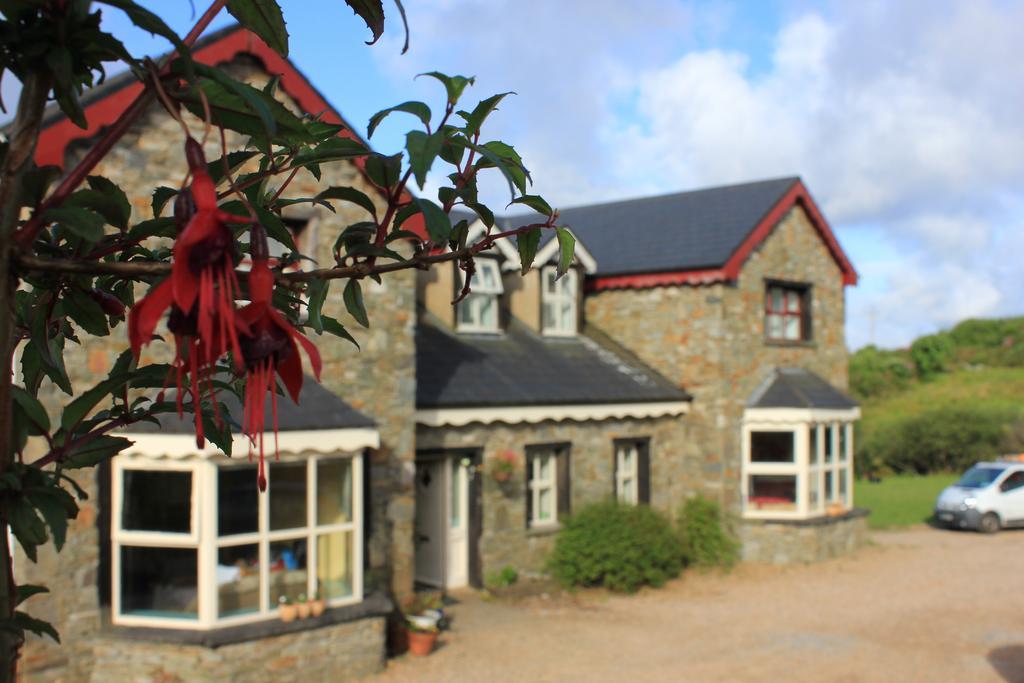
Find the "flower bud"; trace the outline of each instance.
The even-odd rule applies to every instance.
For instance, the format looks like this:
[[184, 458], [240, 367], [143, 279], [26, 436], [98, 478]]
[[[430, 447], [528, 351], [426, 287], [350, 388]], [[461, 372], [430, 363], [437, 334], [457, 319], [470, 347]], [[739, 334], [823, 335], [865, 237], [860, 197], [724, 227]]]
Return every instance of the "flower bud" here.
[[190, 137], [185, 141], [185, 154], [187, 163], [190, 171], [195, 172], [201, 170], [206, 171], [206, 163], [205, 155], [201, 146], [197, 141]]
[[123, 316], [126, 308], [123, 302], [111, 293], [101, 290], [95, 289], [91, 289], [86, 293], [95, 301], [100, 305], [105, 314], [112, 316]]

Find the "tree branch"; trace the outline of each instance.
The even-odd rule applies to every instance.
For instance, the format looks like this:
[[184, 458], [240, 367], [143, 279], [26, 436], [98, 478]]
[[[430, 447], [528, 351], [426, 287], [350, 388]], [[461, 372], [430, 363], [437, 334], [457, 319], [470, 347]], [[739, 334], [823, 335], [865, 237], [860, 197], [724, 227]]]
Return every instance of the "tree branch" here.
[[[22, 248], [29, 248], [47, 223], [44, 216], [47, 210], [62, 205], [113, 147], [145, 111], [156, 98], [151, 79], [143, 83], [143, 90], [74, 168], [65, 177], [54, 191], [37, 207], [32, 216], [14, 235], [15, 242]], [[183, 40], [186, 45], [191, 46], [226, 4], [228, 0], [213, 0], [210, 6]], [[169, 55], [161, 71], [165, 70], [177, 53]]]

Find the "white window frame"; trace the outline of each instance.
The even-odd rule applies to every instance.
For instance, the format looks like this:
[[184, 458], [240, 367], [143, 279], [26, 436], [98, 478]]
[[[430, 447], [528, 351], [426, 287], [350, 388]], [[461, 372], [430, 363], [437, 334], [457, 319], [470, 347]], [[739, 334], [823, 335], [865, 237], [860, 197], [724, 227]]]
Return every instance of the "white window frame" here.
[[[500, 316], [499, 297], [504, 292], [501, 272], [497, 260], [486, 258], [479, 258], [474, 262], [478, 272], [473, 278], [471, 285], [471, 293], [459, 303], [456, 313], [456, 330], [462, 332], [498, 332], [500, 328]], [[484, 301], [490, 301], [493, 313], [493, 319], [489, 322], [482, 321], [482, 310]], [[483, 270], [489, 271], [495, 284], [491, 286], [484, 284]], [[458, 280], [460, 288], [464, 285], [465, 274], [458, 269], [459, 276]], [[468, 320], [463, 318], [468, 314]]]
[[[742, 464], [741, 493], [744, 517], [752, 519], [805, 519], [848, 511], [853, 505], [853, 422], [860, 417], [859, 409], [841, 410], [775, 409], [747, 409], [742, 428]], [[795, 509], [790, 510], [761, 510], [749, 504], [750, 478], [757, 475], [794, 476], [797, 496]], [[793, 462], [765, 463], [751, 461], [751, 433], [772, 431], [793, 433], [794, 449]], [[825, 439], [831, 426], [831, 445], [832, 462], [825, 462]], [[812, 457], [810, 431], [815, 429], [817, 457]], [[812, 481], [817, 484], [818, 500], [812, 503], [810, 495]], [[839, 496], [840, 478], [845, 478], [846, 488], [844, 495]], [[826, 472], [832, 472], [830, 490], [826, 490]], [[845, 443], [840, 437], [840, 429], [844, 431]], [[846, 447], [840, 452], [841, 445]]]
[[[531, 511], [530, 528], [541, 528], [554, 526], [559, 523], [558, 518], [559, 503], [558, 496], [558, 463], [559, 450], [555, 448], [539, 448], [531, 451], [529, 459], [531, 469], [529, 481], [529, 494], [531, 498]], [[551, 510], [550, 519], [543, 520], [539, 518], [541, 492], [550, 490]], [[548, 478], [541, 479], [539, 475], [542, 470], [541, 460], [549, 460]]]
[[[616, 500], [624, 504], [635, 505], [639, 504], [639, 465], [640, 449], [637, 441], [618, 441], [615, 445], [616, 470], [615, 472]], [[632, 465], [628, 469], [623, 465], [627, 451], [632, 455]]]
[[[277, 462], [300, 462], [306, 464], [307, 521], [304, 527], [270, 531], [269, 526], [269, 495], [260, 495], [258, 499], [258, 531], [218, 538], [217, 489], [219, 465], [210, 458], [194, 457], [173, 461], [123, 454], [113, 460], [111, 496], [111, 592], [112, 622], [117, 625], [202, 630], [232, 626], [278, 618], [278, 605], [269, 603], [270, 591], [269, 544], [275, 541], [306, 537], [307, 595], [311, 597], [317, 589], [317, 537], [328, 533], [349, 532], [352, 539], [352, 595], [327, 600], [328, 608], [361, 602], [363, 598], [363, 490], [364, 465], [362, 453], [339, 453], [325, 455], [291, 456], [282, 454]], [[141, 546], [163, 548], [194, 548], [197, 552], [197, 619], [121, 614], [121, 546]], [[191, 528], [189, 534], [124, 530], [120, 528], [123, 505], [124, 474], [125, 470], [170, 471], [187, 471], [192, 473], [192, 499]], [[225, 547], [258, 544], [260, 555], [260, 609], [253, 613], [221, 618], [217, 616], [218, 587], [216, 573], [218, 549]], [[317, 463], [348, 458], [352, 464], [352, 518], [346, 523], [316, 525]], [[272, 467], [268, 467], [268, 486], [272, 488]], [[227, 461], [222, 463], [226, 468], [238, 464]]]
[[[576, 270], [571, 268], [560, 278], [555, 279], [551, 276], [557, 276], [557, 268], [553, 266], [545, 266], [541, 271], [541, 310], [542, 334], [549, 336], [560, 336], [569, 337], [576, 336], [578, 329], [578, 276]], [[566, 326], [562, 324], [561, 308], [567, 301], [570, 305], [572, 313]], [[547, 318], [546, 312], [549, 305], [558, 312], [550, 322]], [[549, 281], [554, 289], [549, 289]]]

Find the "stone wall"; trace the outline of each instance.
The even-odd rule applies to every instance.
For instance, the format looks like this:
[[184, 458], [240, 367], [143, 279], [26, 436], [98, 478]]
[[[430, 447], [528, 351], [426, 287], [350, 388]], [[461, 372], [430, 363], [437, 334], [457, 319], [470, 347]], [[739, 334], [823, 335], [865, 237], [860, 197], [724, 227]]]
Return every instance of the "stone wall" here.
[[815, 562], [842, 556], [864, 545], [867, 540], [867, 510], [855, 509], [839, 517], [793, 522], [745, 520], [739, 527], [739, 536], [742, 543], [742, 559], [746, 561], [777, 564], [785, 564]]
[[[618, 419], [582, 422], [545, 422], [538, 424], [474, 424], [463, 427], [417, 428], [417, 448], [423, 450], [448, 449], [476, 449], [482, 453], [482, 502], [483, 520], [480, 550], [483, 575], [509, 564], [524, 572], [542, 572], [556, 536], [550, 531], [532, 531], [525, 528], [525, 452], [526, 446], [570, 442], [570, 474], [571, 508], [611, 498], [614, 492], [613, 475], [614, 439], [650, 437], [650, 481], [652, 506], [673, 515], [682, 501], [696, 491], [701, 475], [696, 445], [690, 440], [685, 416], [648, 419]], [[500, 485], [489, 476], [490, 466], [497, 453], [510, 451], [517, 456], [516, 472], [510, 481]]]
[[[381, 435], [381, 448], [372, 454], [368, 471], [371, 478], [371, 531], [366, 544], [371, 569], [366, 576], [366, 589], [389, 588], [401, 593], [412, 589], [412, 551], [415, 372], [414, 339], [415, 309], [415, 273], [411, 270], [387, 275], [382, 286], [366, 280], [362, 285], [372, 327], [363, 330], [345, 311], [342, 301], [343, 283], [335, 282], [323, 312], [340, 320], [359, 342], [361, 350], [332, 335], [312, 336], [324, 360], [323, 385], [377, 421]], [[91, 669], [93, 638], [100, 628], [97, 470], [79, 470], [76, 478], [90, 496], [72, 527], [64, 551], [57, 556], [50, 545], [41, 549], [38, 565], [30, 562], [20, 553], [16, 554], [16, 575], [20, 583], [40, 583], [51, 587], [52, 594], [33, 598], [29, 610], [56, 624], [65, 643], [58, 647], [31, 635], [24, 652], [23, 670], [44, 669], [59, 673], [62, 680], [87, 680]], [[155, 106], [121, 141], [95, 172], [118, 182], [131, 199], [134, 222], [151, 218], [150, 193], [160, 184], [178, 188], [185, 173], [182, 133], [177, 123]], [[106, 375], [118, 354], [128, 346], [124, 324], [109, 337], [99, 338], [81, 334], [82, 346], [68, 350], [66, 364], [76, 391], [89, 386]], [[319, 207], [289, 215], [309, 219], [305, 248], [322, 265], [332, 264], [331, 247], [338, 233], [347, 225], [365, 219], [365, 212], [347, 203], [336, 203], [336, 214]], [[286, 197], [309, 196], [324, 186], [350, 184], [376, 199], [376, 193], [351, 163], [324, 163], [320, 183], [303, 170], [285, 192]], [[258, 63], [241, 59], [230, 67], [235, 75], [261, 88], [269, 79]], [[41, 397], [51, 414], [57, 416], [68, 399], [46, 380]], [[141, 362], [167, 362], [174, 354], [169, 344], [155, 342], [146, 348]], [[85, 154], [89, 143], [76, 143], [68, 152], [67, 167]], [[211, 141], [206, 150], [209, 160], [219, 157], [219, 145]], [[238, 149], [245, 141], [229, 132], [228, 147]], [[193, 130], [201, 137], [201, 126], [193, 120]], [[285, 95], [285, 104], [296, 107]]]
[[[720, 499], [728, 510], [739, 512], [740, 464], [740, 421], [748, 397], [776, 366], [797, 366], [810, 369], [840, 388], [847, 386], [847, 352], [845, 346], [845, 296], [840, 269], [801, 207], [790, 210], [744, 264], [737, 282], [696, 286], [692, 285], [610, 290], [589, 294], [585, 300], [587, 321], [632, 351], [644, 361], [694, 395], [690, 419], [691, 438], [699, 439], [706, 493]], [[811, 284], [814, 339], [802, 344], [773, 344], [764, 339], [764, 295], [766, 278]]]

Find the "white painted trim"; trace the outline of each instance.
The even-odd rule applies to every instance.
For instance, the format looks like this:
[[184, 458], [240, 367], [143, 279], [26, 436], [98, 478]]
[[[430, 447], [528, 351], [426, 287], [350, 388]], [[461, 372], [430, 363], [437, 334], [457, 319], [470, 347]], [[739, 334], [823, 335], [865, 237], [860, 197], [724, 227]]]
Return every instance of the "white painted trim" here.
[[[574, 258], [583, 268], [587, 274], [592, 274], [596, 273], [597, 267], [597, 262], [572, 230], [568, 230], [576, 240], [574, 251]], [[552, 260], [557, 260], [559, 252], [559, 246], [557, 238], [553, 238], [538, 251], [535, 257], [534, 264], [539, 265], [545, 264]]]
[[561, 421], [566, 420], [579, 421], [602, 420], [616, 418], [651, 418], [686, 414], [691, 407], [688, 401], [568, 405], [514, 406], [476, 408], [444, 408], [418, 409], [415, 413], [415, 419], [418, 424], [430, 427], [447, 426], [464, 426], [474, 422], [486, 424], [501, 422], [508, 424], [527, 423], [533, 424], [545, 421]]
[[792, 425], [822, 422], [850, 422], [860, 419], [861, 415], [859, 406], [847, 409], [820, 409], [798, 408], [747, 408], [744, 412], [743, 423], [747, 425], [764, 424], [785, 424]]
[[[367, 448], [379, 448], [380, 442], [379, 432], [374, 428], [281, 431], [278, 436], [278, 449], [280, 454], [313, 452], [326, 455], [340, 452], [351, 453]], [[202, 449], [197, 448], [194, 435], [187, 434], [136, 433], [127, 432], [122, 435], [135, 442], [125, 450], [119, 458], [126, 456], [140, 456], [153, 459], [167, 458], [176, 460], [194, 457], [208, 459], [223, 453], [210, 442]], [[250, 443], [243, 435], [237, 434], [233, 437], [233, 453], [248, 453]], [[272, 443], [273, 435], [268, 432], [266, 443]]]
[[[500, 267], [504, 271], [521, 271], [521, 262], [517, 248], [513, 246], [511, 240], [507, 238], [501, 238], [494, 243], [504, 260]], [[586, 274], [594, 274], [597, 270], [597, 263], [593, 255], [589, 252], [575, 233], [570, 228], [569, 232], [576, 240], [574, 251], [574, 258], [583, 268]], [[552, 239], [539, 250], [535, 256], [534, 266], [544, 265], [553, 259], [557, 260], [559, 252], [557, 237]], [[482, 220], [478, 219], [468, 227], [466, 244], [471, 245], [487, 234], [488, 230]]]
[[[495, 241], [494, 244], [500, 255], [505, 260], [500, 265], [500, 269], [504, 271], [520, 270], [520, 261], [517, 248], [513, 247], [509, 238], [503, 238]], [[467, 231], [466, 245], [471, 245], [487, 234], [488, 228], [480, 218], [470, 225]]]

